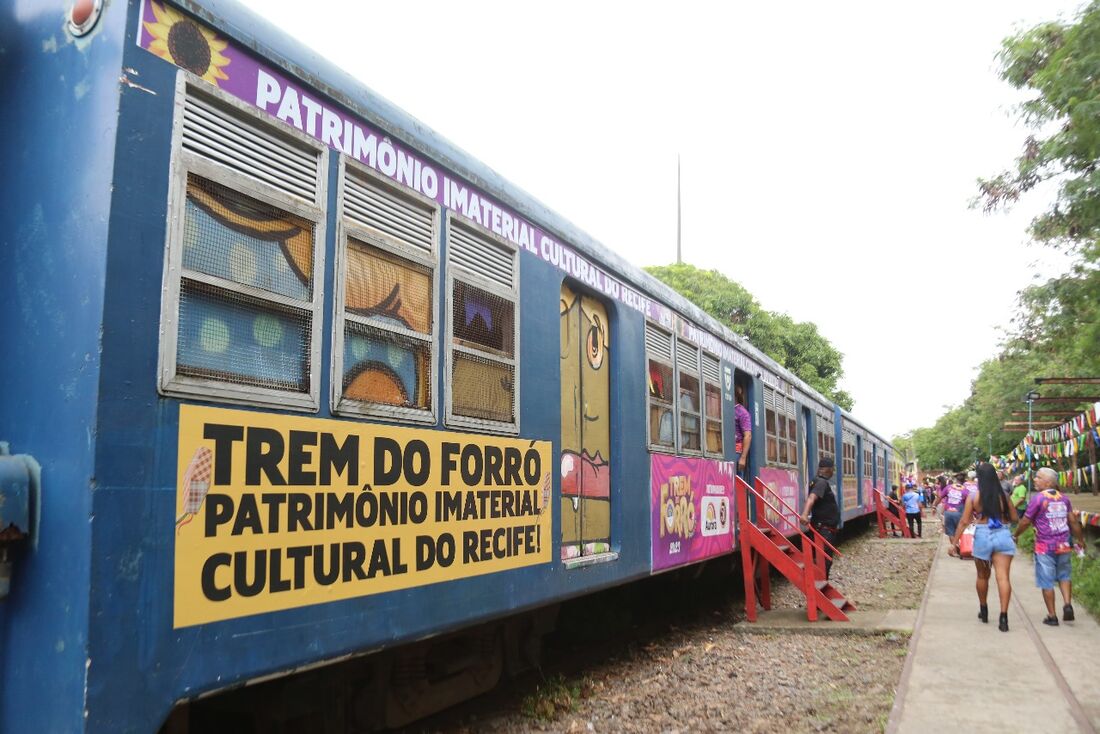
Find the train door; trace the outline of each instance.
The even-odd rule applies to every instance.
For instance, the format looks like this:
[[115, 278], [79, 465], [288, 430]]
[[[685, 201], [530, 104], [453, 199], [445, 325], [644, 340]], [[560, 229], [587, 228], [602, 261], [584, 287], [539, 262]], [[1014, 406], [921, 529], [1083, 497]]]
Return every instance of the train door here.
[[606, 307], [599, 300], [576, 292], [567, 284], [562, 284], [560, 298], [561, 435], [561, 555], [564, 559], [610, 551], [611, 494], [610, 487], [610, 334]]
[[[753, 478], [758, 474], [757, 466], [753, 459], [764, 442], [763, 430], [757, 430], [760, 426], [759, 412], [755, 404], [755, 397], [753, 387], [753, 381], [750, 375], [742, 370], [736, 368], [733, 375], [735, 402], [741, 403], [748, 412], [750, 421], [750, 428], [752, 435], [745, 471], [739, 473], [751, 483]], [[743, 444], [737, 444], [738, 428], [734, 424], [735, 448], [735, 454], [738, 461], [742, 452]], [[736, 411], [734, 411], [734, 421], [736, 425]]]

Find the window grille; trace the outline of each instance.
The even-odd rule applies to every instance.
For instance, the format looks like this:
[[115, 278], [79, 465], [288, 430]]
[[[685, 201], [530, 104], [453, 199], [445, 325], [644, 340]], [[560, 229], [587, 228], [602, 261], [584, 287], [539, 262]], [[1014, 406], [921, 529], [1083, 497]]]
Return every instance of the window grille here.
[[159, 383], [160, 392], [244, 404], [315, 410], [320, 404], [315, 369], [319, 357], [322, 286], [315, 274], [323, 271], [324, 214], [318, 203], [324, 200], [321, 171], [326, 154], [321, 147], [301, 134], [263, 117], [215, 91], [193, 88], [181, 72], [176, 94], [181, 98], [173, 156], [176, 175], [171, 182], [162, 317]]
[[646, 323], [645, 336], [647, 359], [648, 422], [649, 444], [652, 448], [671, 451], [676, 450], [676, 438], [674, 400], [675, 399], [673, 339], [671, 334], [650, 323]]
[[685, 453], [700, 453], [702, 449], [702, 408], [700, 374], [700, 349], [684, 341], [677, 341], [676, 362], [678, 378], [677, 409], [679, 414], [680, 436], [680, 450]]
[[447, 374], [450, 384], [447, 399], [449, 424], [510, 433], [518, 432], [518, 331], [519, 319], [518, 256], [514, 247], [488, 235], [478, 233], [452, 215], [448, 220], [448, 276], [451, 317], [448, 321], [448, 359]]
[[704, 407], [706, 432], [705, 439], [705, 451], [707, 455], [718, 456], [723, 455], [723, 436], [722, 413], [723, 407], [721, 383], [721, 368], [719, 359], [708, 354], [702, 354], [702, 369], [704, 384]]
[[342, 228], [337, 257], [337, 302], [335, 311], [333, 399], [335, 412], [386, 417], [419, 422], [435, 422], [436, 366], [436, 234], [439, 212], [435, 202], [401, 190], [388, 180], [346, 158], [342, 160], [342, 193], [341, 200]]

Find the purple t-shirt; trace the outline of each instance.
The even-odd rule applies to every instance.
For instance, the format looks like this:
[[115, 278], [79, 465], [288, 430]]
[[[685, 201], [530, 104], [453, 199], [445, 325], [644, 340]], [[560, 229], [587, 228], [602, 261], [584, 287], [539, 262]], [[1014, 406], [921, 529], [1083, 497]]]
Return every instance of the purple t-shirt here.
[[1068, 518], [1073, 509], [1069, 498], [1058, 492], [1040, 492], [1032, 498], [1025, 512], [1025, 516], [1034, 524], [1036, 530], [1035, 553], [1042, 554], [1067, 553], [1072, 549], [1069, 542], [1070, 534]]
[[752, 428], [751, 417], [746, 408], [740, 404], [736, 404], [734, 409], [735, 415], [735, 451], [741, 454], [743, 443], [743, 437], [746, 432], [751, 432]]
[[961, 512], [970, 493], [968, 488], [964, 485], [956, 485], [947, 485], [940, 493], [941, 501], [944, 506], [944, 512]]

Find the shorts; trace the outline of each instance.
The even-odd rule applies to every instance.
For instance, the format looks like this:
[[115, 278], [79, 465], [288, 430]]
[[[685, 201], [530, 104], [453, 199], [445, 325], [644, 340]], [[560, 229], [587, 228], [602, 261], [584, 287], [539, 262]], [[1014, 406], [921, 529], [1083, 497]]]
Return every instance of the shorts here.
[[1071, 581], [1071, 552], [1061, 554], [1034, 554], [1036, 586], [1041, 589], [1053, 589], [1056, 582]]
[[945, 512], [943, 516], [944, 529], [944, 533], [950, 538], [954, 537], [956, 531], [962, 516], [962, 512]]
[[1009, 528], [1004, 526], [991, 530], [985, 525], [977, 525], [974, 539], [973, 558], [988, 562], [994, 553], [1000, 553], [1008, 555], [1015, 555], [1016, 547]]

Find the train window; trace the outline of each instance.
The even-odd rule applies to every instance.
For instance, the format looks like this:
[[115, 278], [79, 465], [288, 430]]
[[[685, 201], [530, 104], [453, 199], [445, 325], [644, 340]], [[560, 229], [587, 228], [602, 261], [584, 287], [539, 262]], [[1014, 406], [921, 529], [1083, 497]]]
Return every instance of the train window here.
[[518, 433], [519, 358], [518, 349], [519, 261], [515, 247], [503, 239], [476, 231], [452, 214], [448, 219], [448, 288], [450, 304], [447, 362], [450, 389], [447, 396], [447, 421], [449, 425], [470, 427], [509, 433]]
[[844, 432], [842, 448], [843, 453], [842, 458], [842, 469], [845, 486], [856, 479], [856, 447], [854, 442], [855, 438], [853, 434], [845, 428]]
[[649, 446], [656, 449], [674, 451], [676, 446], [674, 410], [674, 400], [673, 339], [671, 334], [647, 322], [645, 334], [647, 359], [648, 413]]
[[436, 249], [439, 208], [428, 199], [403, 190], [354, 161], [342, 159], [341, 235], [338, 247], [333, 372], [333, 403], [335, 412], [386, 417], [421, 422], [435, 422], [435, 373], [434, 364], [436, 325]]
[[678, 377], [677, 407], [679, 415], [680, 435], [680, 450], [685, 453], [699, 453], [702, 449], [701, 439], [702, 431], [701, 417], [702, 413], [700, 382], [700, 352], [697, 347], [682, 341], [677, 341], [676, 362]]
[[702, 369], [704, 384], [705, 442], [705, 451], [708, 455], [719, 456], [723, 454], [722, 424], [722, 408], [721, 369], [719, 359], [708, 354], [703, 354], [702, 361]]
[[818, 414], [818, 459], [827, 457], [835, 459], [836, 455], [835, 450], [835, 443], [834, 424], [832, 420], [821, 414]]
[[795, 418], [795, 405], [794, 401], [770, 387], [765, 386], [765, 410], [766, 450], [768, 462], [788, 466], [796, 465], [798, 460], [797, 429]]
[[180, 96], [174, 164], [175, 176], [170, 183], [170, 206], [162, 315], [162, 340], [158, 384], [162, 393], [253, 405], [269, 405], [313, 411], [320, 407], [316, 370], [320, 352], [322, 289], [314, 274], [323, 271], [324, 217], [320, 202], [324, 201], [322, 167], [326, 153], [314, 141], [262, 118], [247, 108], [212, 91], [193, 88], [181, 73], [176, 93]]

